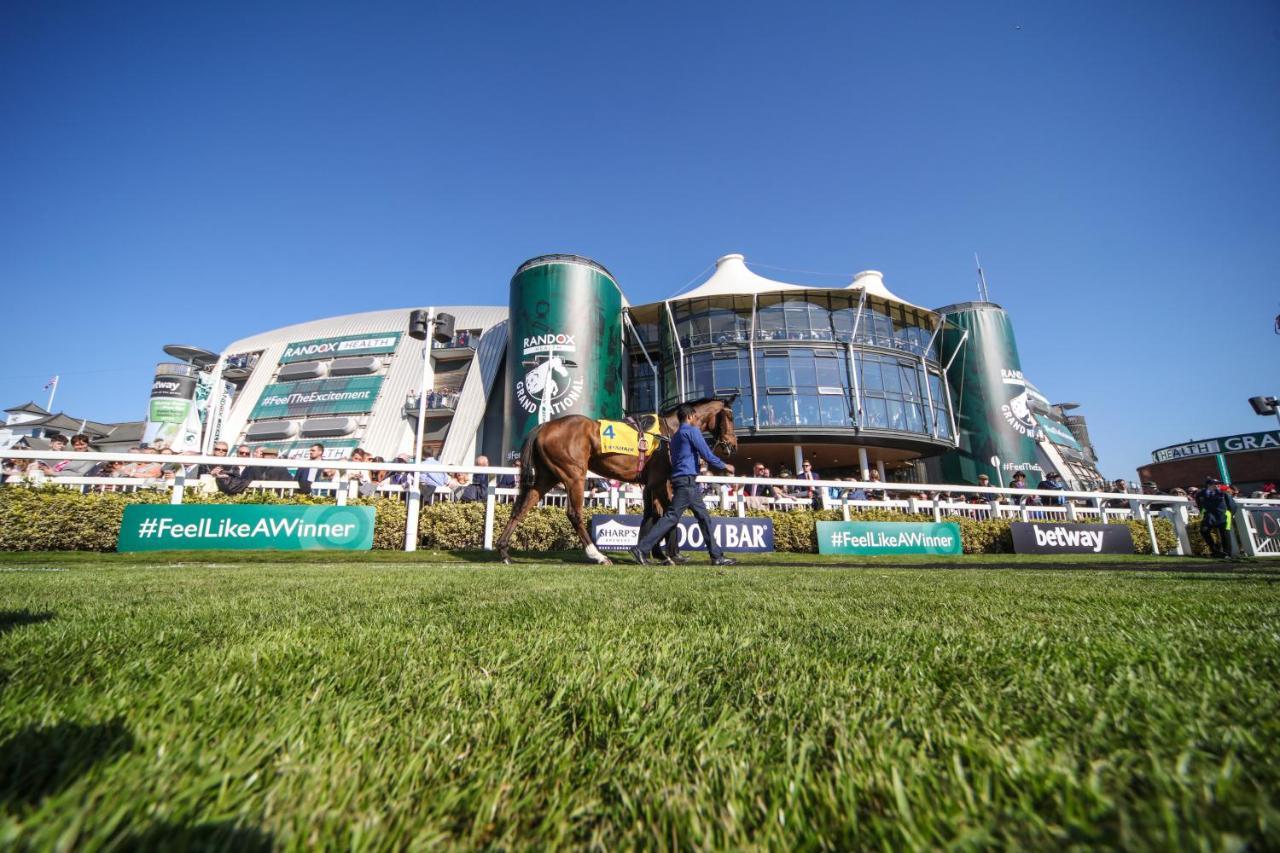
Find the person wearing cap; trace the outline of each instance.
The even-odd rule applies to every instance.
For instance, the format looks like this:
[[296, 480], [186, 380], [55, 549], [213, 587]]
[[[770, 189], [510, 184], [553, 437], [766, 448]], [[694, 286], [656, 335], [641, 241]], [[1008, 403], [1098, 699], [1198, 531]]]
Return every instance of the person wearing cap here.
[[1237, 510], [1237, 505], [1229, 492], [1222, 488], [1221, 482], [1217, 478], [1210, 477], [1205, 480], [1205, 487], [1196, 496], [1196, 504], [1201, 512], [1201, 532], [1212, 557], [1220, 558], [1232, 555], [1233, 551], [1230, 540], [1233, 514]]

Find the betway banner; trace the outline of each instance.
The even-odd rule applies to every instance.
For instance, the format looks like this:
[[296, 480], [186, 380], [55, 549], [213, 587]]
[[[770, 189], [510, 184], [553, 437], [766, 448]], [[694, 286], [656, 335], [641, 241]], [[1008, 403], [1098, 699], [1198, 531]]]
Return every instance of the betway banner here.
[[292, 383], [277, 383], [268, 385], [250, 415], [250, 420], [345, 413], [365, 413], [371, 411], [379, 393], [384, 376], [311, 380]]
[[280, 360], [280, 364], [338, 357], [357, 356], [392, 353], [397, 347], [402, 332], [384, 332], [308, 340], [289, 344]]
[[963, 554], [962, 540], [958, 525], [953, 522], [930, 523], [922, 522], [839, 522], [817, 521], [816, 532], [820, 554], [844, 554], [867, 555], [910, 554], [956, 555]]
[[[767, 518], [736, 518], [712, 517], [712, 535], [724, 551], [745, 552], [770, 552], [774, 550], [774, 534], [772, 520]], [[623, 551], [638, 544], [642, 515], [599, 515], [592, 516], [590, 529], [592, 540], [601, 551]], [[679, 527], [679, 547], [683, 550], [708, 550], [701, 529], [693, 518], [682, 518]]]
[[1122, 524], [1084, 524], [1012, 522], [1011, 527], [1015, 553], [1024, 554], [1099, 553], [1134, 554], [1134, 544], [1129, 526]]
[[327, 549], [370, 550], [372, 546], [375, 514], [373, 507], [232, 505], [130, 505], [125, 508], [117, 549], [121, 552], [168, 550], [314, 550]]

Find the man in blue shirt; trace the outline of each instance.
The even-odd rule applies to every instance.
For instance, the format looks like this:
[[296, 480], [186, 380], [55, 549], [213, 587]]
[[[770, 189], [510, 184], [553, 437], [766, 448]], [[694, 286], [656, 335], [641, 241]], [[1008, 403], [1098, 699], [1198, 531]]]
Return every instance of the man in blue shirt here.
[[681, 425], [669, 441], [672, 475], [673, 500], [663, 518], [628, 552], [638, 564], [646, 564], [646, 555], [677, 525], [686, 508], [692, 512], [700, 527], [713, 564], [722, 566], [733, 565], [737, 562], [726, 557], [713, 535], [711, 518], [703, 503], [696, 481], [699, 456], [712, 468], [733, 473], [733, 467], [716, 457], [708, 447], [699, 429], [693, 425], [694, 407], [682, 403], [676, 411]]

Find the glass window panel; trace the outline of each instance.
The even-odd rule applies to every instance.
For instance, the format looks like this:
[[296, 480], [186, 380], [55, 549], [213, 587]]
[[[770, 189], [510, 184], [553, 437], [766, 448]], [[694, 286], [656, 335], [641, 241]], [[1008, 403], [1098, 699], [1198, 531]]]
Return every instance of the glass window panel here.
[[945, 399], [940, 376], [936, 374], [930, 373], [928, 377], [929, 388], [935, 405], [941, 404]]
[[821, 426], [820, 398], [812, 394], [801, 394], [796, 396], [797, 412], [797, 424], [804, 426]]
[[689, 376], [690, 386], [689, 391], [691, 396], [696, 397], [710, 396], [714, 388], [714, 382], [712, 373], [711, 358], [709, 353], [701, 353], [688, 358], [693, 362]]
[[898, 363], [892, 359], [887, 359], [883, 361], [883, 371], [882, 369], [884, 391], [895, 394], [901, 394], [902, 388]]
[[905, 403], [906, 417], [906, 429], [911, 432], [922, 433], [927, 432], [924, 424], [923, 409], [919, 404], [915, 403]]
[[811, 387], [817, 385], [815, 366], [815, 359], [812, 351], [805, 349], [796, 349], [791, 352], [789, 357], [792, 375], [792, 385], [799, 387]]
[[734, 417], [735, 426], [740, 426], [745, 425], [749, 426], [754, 424], [754, 417], [753, 400], [750, 393], [743, 393], [736, 398], [732, 406]]
[[785, 335], [785, 323], [782, 303], [776, 303], [768, 306], [760, 306], [757, 317], [757, 338], [763, 340], [782, 339]]
[[919, 371], [915, 366], [900, 365], [903, 392], [910, 398], [917, 398], [921, 395], [918, 383], [919, 377]]
[[765, 398], [766, 402], [760, 413], [762, 426], [794, 425], [796, 420], [794, 405], [794, 395], [788, 394], [778, 394], [768, 393]]
[[815, 361], [816, 384], [820, 386], [842, 386], [846, 384], [844, 380], [845, 374], [840, 357], [817, 357]]
[[879, 359], [874, 356], [862, 355], [858, 359], [862, 365], [861, 383], [864, 390], [883, 390], [884, 386], [882, 382]]
[[866, 427], [883, 429], [888, 427], [888, 413], [886, 400], [878, 398], [865, 398], [863, 408], [863, 416]]
[[891, 399], [887, 401], [887, 406], [889, 418], [889, 428], [902, 431], [906, 429], [906, 417], [904, 409], [904, 403], [899, 400]]
[[940, 437], [948, 439], [952, 437], [950, 420], [945, 409], [937, 408], [934, 410], [936, 420], [937, 432]]
[[740, 380], [739, 359], [736, 354], [733, 358], [718, 357], [713, 359], [712, 364], [715, 388], [743, 388]]
[[763, 384], [770, 386], [792, 386], [789, 361], [786, 355], [768, 355], [763, 359], [764, 369], [764, 379]]
[[824, 396], [819, 398], [822, 426], [847, 426], [850, 420], [849, 416], [847, 399], [843, 396]]

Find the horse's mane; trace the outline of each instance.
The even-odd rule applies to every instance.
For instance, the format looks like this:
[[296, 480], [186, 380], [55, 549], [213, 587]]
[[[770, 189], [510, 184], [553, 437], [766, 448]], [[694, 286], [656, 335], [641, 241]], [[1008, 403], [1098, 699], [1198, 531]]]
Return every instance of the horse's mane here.
[[737, 394], [726, 397], [720, 397], [714, 396], [706, 397], [695, 400], [687, 400], [665, 409], [660, 410], [660, 416], [664, 418], [669, 417], [674, 414], [679, 406], [686, 404], [696, 407], [713, 402], [718, 402], [723, 403], [726, 407], [730, 407]]

